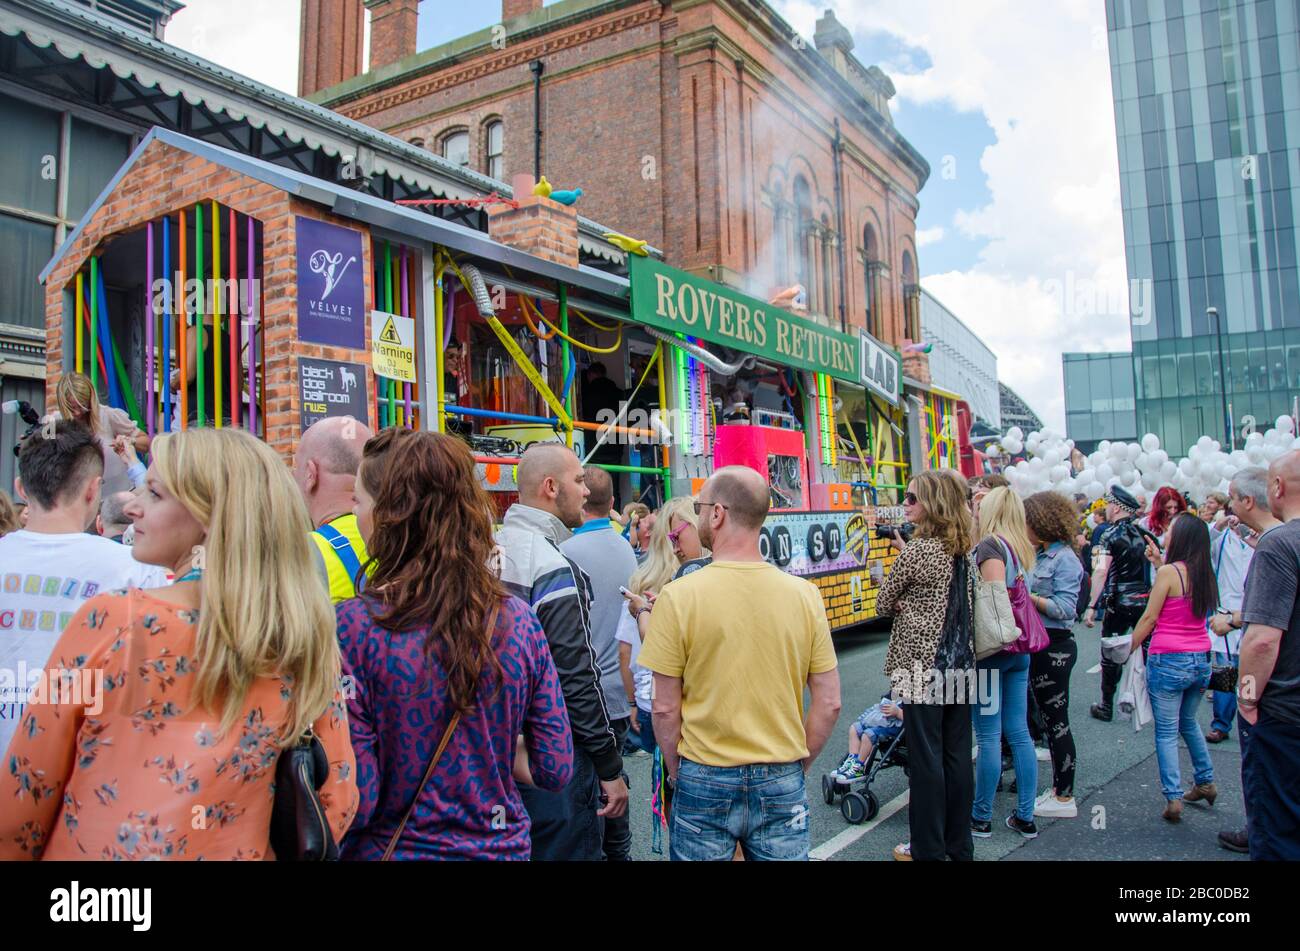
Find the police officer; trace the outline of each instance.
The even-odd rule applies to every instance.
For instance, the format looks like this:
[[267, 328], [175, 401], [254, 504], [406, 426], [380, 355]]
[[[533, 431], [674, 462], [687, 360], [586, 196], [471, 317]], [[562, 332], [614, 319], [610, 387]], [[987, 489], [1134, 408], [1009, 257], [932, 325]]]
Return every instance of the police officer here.
[[350, 417], [330, 417], [316, 422], [303, 433], [295, 456], [293, 474], [306, 502], [309, 515], [315, 528], [311, 536], [332, 602], [337, 604], [356, 595], [355, 581], [369, 556], [353, 513], [353, 491], [364, 445], [373, 435], [366, 425]]
[[[1133, 519], [1140, 506], [1132, 495], [1119, 486], [1113, 486], [1105, 496], [1107, 527], [1093, 547], [1092, 601], [1084, 616], [1085, 625], [1094, 627], [1098, 610], [1103, 611], [1102, 638], [1128, 634], [1144, 612], [1151, 587], [1147, 549], [1148, 538]], [[1101, 702], [1090, 707], [1091, 716], [1104, 721], [1113, 719], [1113, 699], [1120, 680], [1123, 664], [1111, 659], [1103, 645], [1101, 661], [1102, 671], [1102, 689]]]

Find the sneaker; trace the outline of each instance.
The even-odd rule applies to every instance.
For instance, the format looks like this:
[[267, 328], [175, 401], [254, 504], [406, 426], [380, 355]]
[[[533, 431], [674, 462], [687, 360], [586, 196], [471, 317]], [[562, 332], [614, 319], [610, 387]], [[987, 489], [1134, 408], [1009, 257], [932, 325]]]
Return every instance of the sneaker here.
[[1042, 747], [1036, 749], [1036, 758], [1038, 762], [1051, 762], [1051, 753], [1049, 749], [1041, 748]]
[[1038, 831], [1034, 822], [1026, 822], [1019, 819], [1014, 813], [1006, 818], [1006, 826], [1013, 831], [1017, 832], [1027, 839], [1031, 839], [1037, 837]]
[[903, 861], [908, 862], [913, 861], [910, 848], [910, 842], [900, 844], [895, 847], [893, 851], [893, 859], [896, 861]]
[[1105, 706], [1101, 704], [1095, 704], [1090, 707], [1090, 715], [1095, 718], [1104, 722], [1111, 722], [1113, 719], [1113, 709], [1109, 706]]
[[1059, 800], [1053, 791], [1049, 789], [1036, 800], [1034, 811], [1035, 817], [1066, 818], [1075, 818], [1078, 813], [1075, 799], [1071, 797], [1066, 801]]
[[971, 819], [971, 832], [972, 836], [982, 838], [990, 838], [992, 835], [992, 830], [991, 821], [980, 821]]
[[835, 778], [841, 782], [847, 783], [864, 775], [864, 770], [862, 765], [856, 756], [849, 754], [834, 772]]

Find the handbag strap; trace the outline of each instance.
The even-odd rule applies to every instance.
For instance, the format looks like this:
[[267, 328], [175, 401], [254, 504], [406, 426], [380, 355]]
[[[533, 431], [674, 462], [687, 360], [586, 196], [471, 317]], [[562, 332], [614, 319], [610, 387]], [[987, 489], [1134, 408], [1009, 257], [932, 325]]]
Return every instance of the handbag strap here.
[[[383, 855], [381, 861], [389, 861], [425, 787], [430, 779], [461, 718], [461, 712], [457, 711], [452, 717], [442, 736], [440, 741], [428, 764], [424, 775], [401, 821], [393, 834]], [[487, 628], [490, 636], [496, 627], [500, 606], [498, 601], [490, 612]]]
[[1008, 565], [1015, 565], [1015, 578], [1007, 585], [1009, 587], [1019, 580], [1022, 574], [1022, 570], [1019, 561], [1009, 544], [1002, 536], [998, 535], [996, 537], [1006, 552], [1009, 560]]

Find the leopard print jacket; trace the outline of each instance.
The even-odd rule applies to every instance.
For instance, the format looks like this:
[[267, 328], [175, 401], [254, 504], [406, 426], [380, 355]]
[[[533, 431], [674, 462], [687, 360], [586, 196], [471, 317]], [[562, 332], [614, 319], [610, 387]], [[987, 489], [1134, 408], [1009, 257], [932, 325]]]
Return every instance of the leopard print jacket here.
[[[879, 615], [893, 617], [884, 672], [898, 687], [902, 699], [911, 700], [911, 674], [918, 665], [923, 672], [932, 669], [942, 638], [953, 562], [938, 540], [931, 538], [915, 538], [903, 547], [878, 594], [876, 608]], [[973, 600], [976, 570], [972, 561], [967, 595]], [[906, 671], [909, 677], [894, 677], [897, 671]]]

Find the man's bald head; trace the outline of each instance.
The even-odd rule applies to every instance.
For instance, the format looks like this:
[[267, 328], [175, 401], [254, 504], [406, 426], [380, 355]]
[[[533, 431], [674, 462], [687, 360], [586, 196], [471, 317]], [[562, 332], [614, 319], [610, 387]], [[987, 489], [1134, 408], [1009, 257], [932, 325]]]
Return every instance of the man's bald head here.
[[1291, 450], [1274, 460], [1269, 467], [1268, 472], [1270, 508], [1274, 517], [1285, 522], [1300, 515], [1300, 450]]
[[725, 505], [730, 518], [741, 528], [757, 532], [762, 526], [770, 508], [770, 494], [766, 480], [756, 471], [746, 466], [728, 466], [719, 469], [708, 479], [699, 496], [709, 502], [716, 502]]
[[302, 435], [296, 456], [303, 463], [315, 460], [322, 474], [355, 476], [359, 468], [364, 445], [374, 435], [367, 426], [351, 417], [328, 417], [313, 424]]
[[586, 466], [584, 470], [584, 481], [589, 493], [584, 509], [586, 513], [594, 518], [604, 518], [608, 516], [611, 510], [613, 502], [613, 483], [610, 474], [605, 470], [595, 466]]
[[546, 511], [556, 516], [570, 529], [582, 525], [582, 508], [588, 493], [584, 480], [583, 468], [575, 452], [562, 443], [549, 442], [531, 444], [520, 458], [517, 475], [519, 500], [522, 504]]

